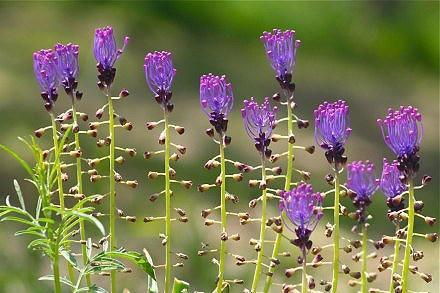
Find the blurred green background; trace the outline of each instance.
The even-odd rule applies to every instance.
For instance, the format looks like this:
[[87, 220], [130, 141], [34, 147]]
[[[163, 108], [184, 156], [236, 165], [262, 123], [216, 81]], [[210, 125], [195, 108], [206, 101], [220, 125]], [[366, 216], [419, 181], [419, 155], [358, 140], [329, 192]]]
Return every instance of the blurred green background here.
[[[140, 184], [136, 190], [118, 186], [118, 207], [141, 220], [145, 215], [163, 215], [162, 199], [150, 203], [148, 195], [161, 190], [161, 182], [146, 180], [147, 170], [160, 170], [162, 166], [159, 156], [146, 162], [142, 157], [143, 151], [160, 149], [156, 142], [159, 130], [146, 132], [144, 121], [161, 120], [161, 113], [145, 83], [143, 69], [143, 56], [151, 50], [168, 50], [172, 52], [177, 70], [173, 97], [175, 108], [171, 120], [186, 127], [185, 136], [175, 136], [173, 141], [188, 146], [187, 154], [174, 166], [180, 178], [192, 179], [195, 185], [214, 180], [218, 171], [203, 170], [204, 162], [217, 154], [217, 148], [203, 132], [209, 123], [199, 107], [198, 96], [199, 76], [205, 73], [226, 74], [234, 86], [235, 106], [229, 125], [232, 143], [227, 152], [229, 158], [257, 164], [258, 157], [242, 126], [239, 111], [243, 99], [253, 96], [260, 100], [279, 89], [259, 39], [262, 30], [294, 28], [302, 44], [298, 53], [295, 73], [297, 114], [306, 119], [312, 119], [313, 109], [323, 101], [344, 98], [350, 103], [353, 133], [346, 148], [350, 160], [371, 160], [376, 163], [379, 176], [383, 157], [392, 158], [392, 154], [385, 145], [375, 121], [386, 113], [387, 108], [410, 104], [418, 107], [423, 114], [425, 133], [421, 150], [422, 160], [420, 175], [431, 174], [433, 183], [415, 196], [425, 202], [425, 214], [439, 217], [439, 131], [439, 5], [438, 1], [426, 2], [181, 2], [18, 3], [0, 2], [0, 107], [1, 143], [12, 147], [21, 153], [26, 152], [16, 136], [26, 136], [49, 122], [32, 71], [32, 53], [38, 49], [50, 47], [57, 42], [73, 42], [80, 45], [80, 67], [79, 88], [85, 92], [79, 105], [80, 111], [89, 113], [93, 120], [95, 110], [106, 101], [96, 86], [95, 61], [92, 54], [94, 28], [112, 24], [119, 45], [126, 34], [132, 39], [126, 50], [117, 63], [117, 75], [114, 89], [129, 88], [131, 95], [117, 106], [117, 111], [135, 124], [133, 132], [118, 131], [117, 145], [135, 147], [139, 152], [137, 158], [128, 158], [126, 164], [118, 169], [124, 178], [137, 179]], [[190, 222], [186, 224], [174, 224], [174, 250], [184, 252], [190, 256], [184, 267], [174, 269], [175, 276], [190, 282], [192, 290], [209, 292], [214, 286], [217, 269], [210, 261], [214, 255], [200, 257], [196, 255], [202, 241], [214, 248], [218, 245], [218, 227], [204, 227], [200, 210], [218, 205], [218, 194], [215, 190], [200, 194], [194, 188], [188, 191], [176, 187], [172, 203], [188, 211]], [[46, 258], [25, 249], [29, 238], [12, 236], [17, 226], [3, 223], [0, 228], [0, 292], [49, 292], [52, 284], [37, 280], [39, 276], [50, 273]], [[120, 221], [117, 227], [119, 244], [139, 251], [144, 247], [150, 250], [156, 264], [163, 264], [163, 250], [158, 235], [164, 228], [161, 223], [145, 224], [140, 220], [135, 224]], [[434, 280], [429, 285], [411, 274], [411, 287], [419, 291], [439, 292], [439, 246], [417, 237], [415, 247], [424, 250], [425, 258], [418, 263], [420, 271], [432, 273]], [[29, 203], [36, 202], [32, 187], [23, 181], [24, 173], [12, 159], [2, 152], [0, 156], [1, 201], [14, 190], [12, 180], [19, 177]], [[320, 149], [313, 155], [297, 151], [295, 164], [297, 168], [311, 171], [315, 189], [324, 191], [328, 189], [323, 178], [330, 170]], [[386, 218], [386, 205], [382, 194], [378, 192], [370, 209], [373, 216], [371, 233], [374, 240], [394, 230]], [[240, 232], [242, 240], [237, 243], [229, 242], [230, 250], [250, 258], [255, 254], [247, 242], [250, 237], [258, 238], [258, 225], [239, 226], [237, 219], [230, 218], [230, 233]], [[227, 206], [232, 211], [248, 211], [247, 202], [259, 193], [247, 187], [246, 181], [259, 174], [246, 175], [242, 183], [231, 182], [229, 191], [240, 196], [240, 204]], [[145, 276], [136, 270], [131, 275], [119, 274], [120, 288], [127, 288], [134, 292], [145, 292]], [[288, 281], [283, 276], [284, 268], [296, 264], [297, 249], [285, 241], [282, 250], [293, 252], [292, 258], [283, 258], [274, 282], [281, 284]], [[252, 268], [247, 266], [235, 267], [231, 258], [226, 275], [228, 279], [244, 279], [249, 286]], [[93, 138], [84, 137], [84, 156], [95, 157], [106, 151], [95, 147]], [[309, 129], [296, 131], [297, 142], [304, 145], [313, 144], [313, 124]], [[323, 235], [323, 226], [330, 217], [326, 217], [312, 237], [317, 244], [330, 242]], [[389, 272], [383, 272], [371, 287], [388, 289]], [[60, 112], [69, 107], [69, 101], [62, 93], [55, 109]], [[87, 180], [86, 192], [106, 192], [106, 185], [90, 185]], [[422, 232], [438, 230], [438, 225], [432, 228], [417, 219], [416, 230]], [[316, 280], [328, 278], [330, 269], [325, 267], [315, 270]], [[350, 221], [343, 219], [344, 236], [353, 238]], [[345, 254], [342, 260], [355, 270], [358, 265]], [[378, 259], [369, 261], [369, 272], [377, 271]], [[341, 292], [355, 291], [346, 287], [347, 278], [342, 276]], [[106, 285], [107, 277], [95, 277], [97, 283]], [[284, 145], [280, 143], [273, 146], [275, 151], [283, 151]], [[392, 252], [389, 248], [378, 251], [379, 256]], [[231, 292], [241, 292], [244, 287], [238, 284]], [[271, 214], [275, 214], [277, 204], [271, 201]], [[48, 135], [41, 140], [43, 144], [50, 144]], [[257, 208], [249, 212], [254, 216], [259, 215]], [[97, 208], [106, 211], [108, 202]], [[331, 254], [324, 253], [325, 260], [331, 259]], [[273, 286], [273, 292], [278, 292], [281, 286]], [[345, 205], [351, 209], [351, 204], [344, 198]], [[161, 287], [162, 271], [158, 270]]]

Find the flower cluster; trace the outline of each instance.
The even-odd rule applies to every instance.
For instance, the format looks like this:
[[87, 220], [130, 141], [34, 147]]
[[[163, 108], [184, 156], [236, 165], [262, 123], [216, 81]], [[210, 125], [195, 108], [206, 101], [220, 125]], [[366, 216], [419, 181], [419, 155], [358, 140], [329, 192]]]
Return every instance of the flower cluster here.
[[65, 44], [57, 43], [54, 48], [58, 61], [58, 74], [65, 91], [69, 95], [75, 94], [76, 98], [80, 99], [82, 97], [82, 93], [77, 90], [78, 83], [76, 79], [79, 73], [79, 64], [78, 60], [79, 50], [79, 46], [71, 43]]
[[321, 208], [323, 199], [321, 194], [318, 192], [313, 192], [312, 186], [310, 184], [302, 183], [289, 191], [282, 191], [280, 195], [281, 196], [280, 203], [280, 210], [285, 212], [290, 221], [297, 227], [295, 231], [297, 238], [293, 243], [300, 248], [305, 247], [310, 250], [312, 243], [309, 239], [312, 232], [323, 215]]
[[372, 196], [378, 188], [380, 182], [376, 179], [375, 174], [375, 168], [374, 164], [369, 161], [355, 161], [347, 165], [347, 187], [352, 191], [351, 196], [353, 203], [358, 209], [356, 212], [359, 222], [365, 222], [365, 215], [364, 215], [366, 207], [371, 203], [371, 198]]
[[381, 129], [385, 142], [397, 157], [398, 164], [397, 165], [400, 170], [405, 173], [407, 179], [413, 178], [418, 171], [420, 166], [419, 163], [420, 158], [417, 153], [419, 150], [423, 134], [422, 116], [418, 109], [411, 106], [401, 106], [399, 110], [388, 109], [388, 113], [384, 119], [378, 119], [377, 122]]
[[146, 55], [144, 61], [144, 67], [146, 80], [148, 85], [155, 96], [155, 101], [170, 113], [173, 109], [174, 105], [170, 102], [172, 95], [171, 88], [174, 76], [175, 76], [176, 70], [173, 66], [172, 57], [171, 53], [164, 51], [155, 51]]
[[120, 57], [129, 41], [129, 37], [124, 37], [123, 46], [121, 49], [117, 49], [115, 38], [113, 34], [113, 28], [109, 26], [103, 28], [99, 28], [95, 30], [94, 43], [94, 55], [97, 62], [97, 68], [99, 73], [98, 78], [98, 85], [101, 89], [110, 87], [114, 80], [116, 72], [116, 68], [113, 67], [117, 59]]
[[406, 185], [402, 181], [402, 172], [398, 168], [398, 162], [395, 160], [390, 163], [384, 157], [383, 162], [383, 169], [380, 181], [380, 187], [382, 191], [387, 198], [387, 203], [391, 210], [399, 210], [403, 208], [403, 202], [401, 201], [397, 202], [392, 199], [404, 192], [408, 189]]
[[33, 54], [33, 63], [34, 73], [39, 84], [41, 91], [41, 96], [45, 102], [45, 106], [48, 111], [52, 109], [54, 103], [58, 97], [57, 89], [60, 82], [58, 72], [58, 62], [57, 57], [55, 53], [52, 49], [43, 49], [38, 51]]
[[295, 39], [295, 31], [289, 30], [283, 31], [279, 29], [275, 29], [271, 32], [264, 32], [260, 38], [260, 39], [264, 44], [266, 54], [270, 61], [273, 69], [276, 73], [276, 77], [282, 88], [286, 90], [293, 91], [295, 86], [292, 82], [292, 73], [294, 69], [296, 60], [296, 52], [300, 45], [300, 41]]
[[270, 99], [266, 97], [261, 105], [258, 105], [252, 97], [250, 100], [244, 100], [244, 106], [241, 110], [241, 112], [245, 128], [247, 133], [252, 140], [254, 140], [256, 149], [260, 152], [263, 156], [270, 157], [272, 152], [268, 147], [270, 143], [273, 130], [276, 125], [276, 117], [277, 107], [271, 107], [269, 100]]
[[351, 133], [352, 129], [350, 128], [349, 115], [349, 107], [346, 101], [340, 100], [332, 103], [326, 102], [322, 103], [314, 112], [315, 122], [315, 140], [318, 145], [326, 151], [325, 156], [330, 164], [335, 164], [337, 169], [346, 163], [347, 159], [343, 154], [345, 150], [344, 146]]
[[210, 119], [210, 123], [219, 134], [226, 133], [228, 121], [227, 117], [233, 106], [233, 96], [232, 85], [227, 81], [226, 76], [217, 76], [210, 74], [200, 76], [200, 104], [202, 109]]

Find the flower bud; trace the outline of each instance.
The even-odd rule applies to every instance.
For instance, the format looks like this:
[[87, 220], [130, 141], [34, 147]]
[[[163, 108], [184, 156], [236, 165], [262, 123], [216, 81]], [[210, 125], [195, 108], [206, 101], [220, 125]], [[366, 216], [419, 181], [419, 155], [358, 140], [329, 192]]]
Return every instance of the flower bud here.
[[179, 126], [178, 125], [175, 129], [178, 134], [181, 135], [185, 132], [185, 131], [184, 127]]
[[125, 161], [124, 157], [120, 156], [116, 158], [115, 161], [115, 162], [119, 164], [123, 164]]
[[361, 278], [361, 273], [359, 272], [350, 272], [349, 275], [353, 278], [357, 279]]
[[151, 222], [155, 219], [152, 217], [144, 217], [143, 222], [146, 223]]
[[43, 128], [39, 128], [41, 129], [38, 129], [34, 131], [34, 135], [38, 138], [41, 138], [45, 132], [45, 129]]
[[210, 137], [213, 138], [214, 136], [214, 129], [210, 128], [206, 129], [205, 133]]
[[344, 273], [345, 274], [349, 274], [350, 272], [350, 268], [348, 266], [344, 265], [342, 265], [342, 270]]
[[179, 158], [178, 154], [174, 153], [170, 156], [169, 160], [170, 159], [172, 161], [178, 161], [179, 159]]
[[313, 154], [315, 151], [315, 146], [313, 145], [311, 146], [309, 146], [304, 149], [310, 154]]
[[425, 235], [425, 239], [426, 239], [434, 243], [435, 242], [438, 240], [438, 234], [436, 233], [430, 233]]
[[138, 185], [138, 181], [136, 180], [129, 180], [128, 182], [127, 180], [125, 184], [130, 187], [132, 188], [136, 188]]
[[158, 172], [153, 171], [149, 171], [147, 176], [148, 178], [149, 179], [153, 179], [151, 180], [155, 179], [159, 176]]
[[241, 173], [236, 173], [238, 174], [233, 174], [232, 176], [233, 180], [237, 182], [241, 182], [243, 179], [243, 174]]

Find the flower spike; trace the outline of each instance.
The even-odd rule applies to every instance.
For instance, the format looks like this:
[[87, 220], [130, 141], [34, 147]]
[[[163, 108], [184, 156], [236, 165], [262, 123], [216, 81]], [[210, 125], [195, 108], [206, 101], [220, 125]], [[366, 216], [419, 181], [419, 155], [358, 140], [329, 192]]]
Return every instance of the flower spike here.
[[113, 34], [113, 28], [110, 26], [102, 28], [98, 28], [95, 30], [94, 43], [94, 55], [97, 62], [97, 66], [99, 73], [98, 78], [100, 83], [97, 85], [109, 88], [113, 82], [116, 73], [116, 69], [114, 67], [116, 60], [120, 57], [129, 41], [129, 37], [124, 37], [123, 46], [121, 49], [117, 49], [115, 38]]
[[300, 45], [300, 41], [295, 39], [295, 31], [291, 30], [283, 31], [279, 29], [275, 29], [271, 32], [264, 32], [260, 38], [264, 45], [267, 56], [271, 63], [272, 67], [276, 73], [276, 77], [283, 89], [293, 91], [294, 86], [291, 82], [292, 78], [292, 73], [294, 69], [296, 60], [296, 52]]
[[155, 95], [156, 102], [169, 112], [171, 112], [173, 108], [173, 104], [170, 101], [172, 95], [171, 90], [172, 83], [176, 72], [176, 70], [173, 66], [172, 58], [172, 54], [168, 52], [164, 51], [153, 51], [155, 52], [149, 53], [145, 56], [144, 63], [145, 75], [147, 83], [150, 89]]
[[233, 106], [233, 99], [232, 84], [227, 82], [226, 76], [216, 76], [211, 74], [202, 75], [200, 79], [200, 104], [202, 109], [210, 119], [210, 122], [218, 133], [226, 132], [227, 128], [227, 117]]
[[56, 55], [54, 51], [50, 49], [43, 49], [38, 51], [33, 54], [33, 63], [34, 73], [38, 83], [41, 89], [41, 96], [45, 102], [45, 106], [48, 111], [52, 109], [54, 103], [58, 97], [57, 88], [59, 87], [60, 81], [57, 68], [58, 64], [58, 60]]
[[347, 103], [343, 99], [333, 103], [325, 102], [318, 107], [314, 112], [315, 120], [315, 142], [327, 152], [325, 154], [329, 164], [344, 165], [347, 159], [343, 154], [345, 150], [344, 146], [351, 133], [352, 130], [349, 126], [349, 108]]
[[377, 122], [382, 132], [385, 142], [397, 157], [399, 170], [404, 171], [408, 179], [413, 178], [419, 169], [419, 163], [420, 157], [416, 154], [419, 150], [423, 135], [423, 131], [422, 116], [418, 109], [411, 106], [401, 106], [398, 110], [388, 109], [388, 113], [384, 119], [378, 119]]
[[309, 238], [312, 232], [323, 215], [323, 211], [319, 209], [322, 205], [323, 198], [319, 192], [313, 192], [312, 186], [310, 184], [302, 183], [296, 187], [288, 191], [282, 191], [280, 195], [281, 196], [280, 203], [280, 210], [285, 212], [290, 221], [296, 226], [295, 232], [298, 238], [295, 242], [295, 245], [301, 248], [305, 247], [309, 250], [312, 244]]
[[268, 148], [273, 130], [275, 126], [277, 108], [275, 105], [272, 109], [269, 100], [270, 99], [266, 97], [261, 105], [258, 105], [252, 97], [249, 101], [244, 99], [244, 108], [241, 109], [241, 112], [245, 128], [247, 133], [252, 140], [254, 140], [256, 149], [263, 155], [264, 155], [268, 158], [271, 154], [271, 150]]

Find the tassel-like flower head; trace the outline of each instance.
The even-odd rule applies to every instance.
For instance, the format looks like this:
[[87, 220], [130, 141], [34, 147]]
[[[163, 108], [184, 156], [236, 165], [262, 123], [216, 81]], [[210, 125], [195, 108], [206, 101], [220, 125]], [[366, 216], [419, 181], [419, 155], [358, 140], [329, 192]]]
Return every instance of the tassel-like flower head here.
[[52, 109], [54, 103], [57, 99], [58, 96], [57, 89], [59, 87], [60, 81], [58, 70], [58, 60], [56, 55], [54, 51], [50, 49], [43, 49], [33, 53], [33, 63], [34, 73], [41, 90], [41, 96], [45, 102], [45, 106], [48, 111]]
[[172, 54], [170, 52], [162, 51], [154, 51], [146, 55], [144, 61], [144, 67], [145, 71], [146, 81], [150, 89], [155, 95], [156, 102], [169, 112], [173, 111], [173, 104], [170, 102], [172, 94], [171, 89], [174, 76], [175, 76], [176, 70], [173, 66], [172, 58]]
[[67, 94], [71, 94], [72, 90], [76, 90], [77, 84], [76, 78], [77, 78], [79, 71], [79, 64], [78, 60], [79, 50], [79, 46], [71, 43], [65, 45], [63, 44], [57, 43], [54, 47], [55, 52], [58, 60], [58, 73], [60, 76], [61, 82]]
[[398, 165], [399, 170], [403, 171], [408, 178], [413, 178], [419, 169], [419, 163], [420, 157], [416, 154], [419, 150], [423, 134], [422, 116], [418, 109], [411, 106], [401, 106], [399, 110], [388, 109], [388, 113], [384, 119], [378, 119], [377, 122], [382, 131], [385, 142], [397, 157]]
[[260, 38], [264, 45], [266, 54], [270, 61], [272, 66], [276, 73], [276, 77], [283, 89], [293, 91], [294, 85], [292, 82], [292, 73], [294, 69], [296, 60], [296, 52], [300, 45], [300, 41], [295, 38], [295, 31], [291, 30], [283, 31], [279, 29], [275, 29], [271, 32], [264, 32]]
[[383, 162], [383, 169], [380, 181], [380, 187], [382, 191], [387, 198], [387, 204], [393, 211], [403, 209], [403, 199], [399, 201], [393, 201], [393, 198], [403, 193], [408, 189], [406, 185], [402, 182], [402, 172], [398, 168], [398, 162], [395, 160], [390, 163], [384, 157]]
[[267, 157], [267, 158], [271, 156], [271, 150], [268, 148], [273, 130], [275, 128], [276, 116], [277, 107], [271, 107], [268, 96], [261, 105], [258, 105], [252, 97], [249, 101], [244, 99], [244, 106], [241, 110], [241, 112], [245, 128], [247, 133], [252, 140], [254, 140], [256, 149], [263, 155]]
[[97, 62], [98, 62], [97, 67], [99, 73], [98, 77], [99, 81], [98, 85], [100, 88], [104, 86], [109, 88], [114, 80], [116, 72], [114, 65], [117, 59], [120, 57], [129, 41], [129, 37], [124, 37], [123, 46], [121, 49], [117, 49], [117, 47], [112, 27], [108, 26], [103, 28], [98, 28], [95, 30], [94, 43], [94, 55]]
[[312, 243], [309, 239], [312, 232], [323, 215], [323, 213], [321, 209], [323, 198], [319, 192], [313, 192], [311, 184], [301, 183], [297, 187], [290, 190], [290, 191], [281, 191], [280, 210], [285, 212], [290, 221], [296, 226], [295, 231], [298, 238], [295, 241], [295, 245], [301, 248], [305, 247], [310, 250]]
[[219, 134], [226, 132], [228, 121], [227, 117], [233, 106], [233, 97], [232, 84], [227, 82], [226, 76], [217, 76], [210, 74], [200, 76], [200, 102], [202, 110], [206, 113], [209, 118], [212, 125]]
[[347, 159], [343, 154], [345, 150], [344, 146], [351, 133], [352, 129], [350, 128], [349, 115], [349, 107], [346, 101], [340, 100], [332, 103], [326, 102], [322, 103], [314, 112], [315, 122], [315, 140], [318, 145], [326, 151], [325, 155], [329, 163], [337, 165], [337, 169], [346, 163]]
[[375, 168], [374, 164], [367, 160], [368, 161], [355, 161], [347, 165], [347, 188], [354, 192], [351, 196], [353, 203], [358, 209], [356, 212], [359, 217], [359, 222], [364, 222], [366, 218], [365, 217], [365, 210], [368, 205], [371, 204], [371, 198], [378, 188], [381, 180], [376, 179], [375, 172]]

